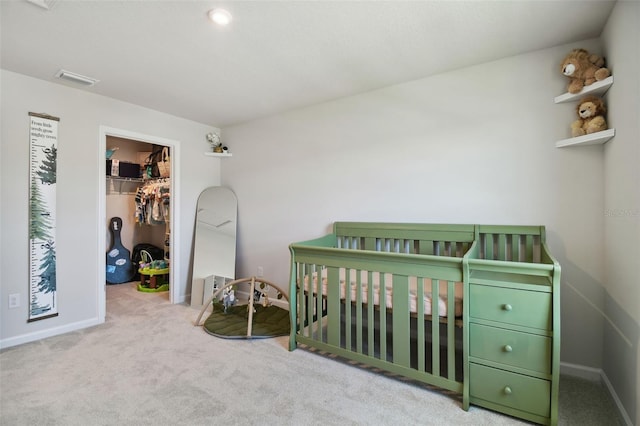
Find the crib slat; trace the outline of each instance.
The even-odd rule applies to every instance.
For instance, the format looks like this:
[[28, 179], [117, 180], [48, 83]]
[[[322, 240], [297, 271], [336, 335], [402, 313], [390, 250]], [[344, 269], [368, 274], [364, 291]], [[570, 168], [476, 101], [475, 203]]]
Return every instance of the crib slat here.
[[362, 295], [362, 271], [357, 269], [356, 282], [356, 350], [360, 355], [363, 351], [363, 329], [362, 306], [363, 302]]
[[423, 319], [425, 318], [424, 299], [424, 294], [425, 278], [418, 278], [417, 287], [417, 357], [418, 363], [417, 367], [420, 372], [424, 372], [426, 367], [425, 364], [425, 322]]
[[305, 265], [297, 262], [297, 269], [298, 273], [297, 282], [299, 283], [298, 290], [298, 308], [299, 306], [297, 330], [300, 334], [304, 335], [305, 313], [306, 300], [305, 297], [305, 280], [304, 278], [306, 273], [305, 270]]
[[393, 364], [410, 367], [410, 336], [409, 291], [409, 281], [408, 276], [393, 275], [392, 284], [392, 300], [393, 304], [392, 319], [393, 323], [392, 327], [393, 335]]
[[[379, 316], [379, 325], [380, 359], [387, 360], [387, 341], [386, 337], [387, 331], [387, 326], [386, 322], [387, 318], [386, 311], [386, 278], [385, 274], [379, 273], [379, 301], [380, 305]], [[372, 286], [371, 282], [369, 285]]]
[[455, 380], [455, 336], [455, 281], [448, 281], [447, 296], [447, 363], [448, 367], [447, 378], [451, 380]]
[[419, 240], [419, 254], [430, 255], [430, 254], [434, 254], [434, 250], [433, 252], [434, 246], [432, 241]]
[[440, 377], [440, 344], [439, 321], [439, 280], [432, 279], [431, 293], [432, 329], [432, 374]]
[[538, 235], [537, 235], [533, 237], [533, 242], [534, 250], [532, 255], [532, 259], [530, 261], [534, 263], [540, 263], [541, 261], [541, 252], [542, 252], [540, 236]]
[[511, 245], [512, 251], [511, 260], [516, 262], [519, 261], [519, 255], [520, 239], [520, 235], [512, 235], [511, 238], [512, 238]]
[[[306, 298], [307, 302], [305, 305], [307, 309], [307, 313], [306, 324], [307, 324], [306, 331], [308, 337], [313, 337], [313, 327], [315, 327], [313, 320], [313, 312], [315, 311], [313, 293], [314, 295], [313, 286], [313, 281], [312, 276], [315, 269], [310, 265], [305, 263], [304, 267], [309, 275], [309, 288], [307, 292]], [[322, 277], [318, 276], [318, 282], [322, 281]]]
[[318, 328], [318, 322], [313, 320], [314, 316], [319, 320], [322, 316], [322, 274], [321, 267], [317, 267], [317, 265], [310, 265], [309, 270], [318, 273], [318, 278], [316, 290], [317, 294], [310, 290], [309, 295], [309, 337], [313, 338], [315, 332], [317, 340], [322, 341], [322, 328]]
[[533, 258], [533, 236], [531, 235], [526, 235], [525, 240], [525, 257], [524, 261], [526, 262], [530, 262]]
[[497, 242], [498, 246], [497, 251], [498, 259], [503, 260], [507, 260], [506, 255], [506, 235], [504, 234], [499, 234], [497, 237]]
[[326, 296], [327, 306], [327, 343], [339, 347], [340, 345], [340, 328], [341, 324], [340, 311], [340, 273], [339, 268], [333, 267], [327, 267], [327, 292]]
[[365, 250], [375, 250], [375, 238], [367, 237], [362, 237], [362, 249]]
[[368, 347], [368, 353], [370, 357], [374, 357], [375, 352], [374, 331], [374, 326], [373, 328], [374, 320], [374, 300], [373, 285], [370, 284], [373, 283], [373, 273], [369, 270], [367, 283], [369, 283], [367, 287], [367, 321], [368, 337], [367, 341]]
[[487, 259], [493, 259], [494, 257], [493, 252], [494, 254], [493, 247], [493, 234], [485, 234], [484, 249], [484, 258]]
[[352, 305], [352, 300], [351, 287], [352, 279], [351, 275], [352, 271], [351, 269], [345, 269], [345, 282], [340, 284], [340, 292], [344, 287], [345, 295], [345, 316], [344, 314], [345, 322], [344, 326], [345, 328], [345, 346], [348, 350], [352, 350], [352, 338], [351, 334], [352, 324], [352, 315], [351, 311]]
[[298, 317], [298, 329], [300, 334], [304, 335], [305, 331], [306, 309], [306, 284], [304, 279], [306, 272], [305, 265], [302, 263], [297, 263], [298, 269], [298, 281], [299, 285], [298, 290], [298, 304], [299, 308]]

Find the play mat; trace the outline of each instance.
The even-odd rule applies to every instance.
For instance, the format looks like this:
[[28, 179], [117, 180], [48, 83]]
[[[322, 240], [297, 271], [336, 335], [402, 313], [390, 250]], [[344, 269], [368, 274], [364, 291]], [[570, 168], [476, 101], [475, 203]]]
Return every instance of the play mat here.
[[[289, 311], [272, 304], [269, 293], [276, 293], [275, 298], [280, 301], [283, 297], [288, 303], [288, 297], [277, 285], [261, 278], [251, 277], [232, 281], [215, 290], [213, 294], [203, 306], [196, 321], [196, 325], [202, 325], [204, 330], [208, 333], [217, 337], [243, 339], [265, 338], [288, 335], [290, 331]], [[249, 295], [247, 304], [239, 304], [236, 295], [236, 290], [240, 284], [249, 284]], [[205, 312], [211, 305], [212, 311], [207, 319], [201, 324], [201, 320]]]

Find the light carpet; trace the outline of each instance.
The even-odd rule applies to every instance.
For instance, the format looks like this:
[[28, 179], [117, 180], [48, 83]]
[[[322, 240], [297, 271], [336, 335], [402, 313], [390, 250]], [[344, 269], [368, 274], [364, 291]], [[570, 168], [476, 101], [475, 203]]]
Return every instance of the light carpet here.
[[[107, 286], [107, 321], [102, 325], [6, 349], [0, 352], [0, 424], [5, 425], [277, 425], [515, 425], [528, 423], [474, 406], [467, 412], [461, 409], [461, 396], [377, 372], [304, 349], [288, 352], [288, 337], [253, 340], [231, 340], [217, 338], [192, 325], [199, 312], [186, 305], [171, 305], [166, 293], [143, 293], [135, 291], [135, 284]], [[616, 416], [612, 404], [600, 385], [582, 380], [562, 377], [560, 394], [560, 425], [612, 424]]]

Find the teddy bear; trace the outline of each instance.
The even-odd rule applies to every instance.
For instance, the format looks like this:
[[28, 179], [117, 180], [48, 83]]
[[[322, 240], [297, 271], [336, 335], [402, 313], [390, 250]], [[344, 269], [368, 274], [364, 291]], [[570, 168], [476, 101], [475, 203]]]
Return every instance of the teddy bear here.
[[568, 86], [568, 92], [574, 94], [580, 92], [584, 87], [592, 84], [597, 81], [603, 80], [611, 75], [610, 70], [604, 67], [604, 59], [596, 54], [590, 54], [586, 49], [574, 49], [566, 56], [562, 63], [561, 69], [562, 73], [570, 79]]
[[604, 116], [606, 110], [604, 102], [601, 98], [594, 96], [587, 96], [580, 100], [577, 106], [576, 111], [579, 118], [571, 124], [572, 137], [575, 137], [602, 131], [607, 129], [607, 125]]

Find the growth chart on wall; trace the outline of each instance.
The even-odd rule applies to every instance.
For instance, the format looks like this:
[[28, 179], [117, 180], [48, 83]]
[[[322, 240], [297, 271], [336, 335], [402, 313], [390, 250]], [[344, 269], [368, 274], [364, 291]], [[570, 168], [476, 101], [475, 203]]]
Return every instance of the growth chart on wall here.
[[29, 278], [30, 298], [28, 322], [57, 316], [56, 253], [55, 247], [56, 225], [56, 194], [58, 118], [36, 113], [29, 113], [30, 123], [30, 137], [29, 234]]

